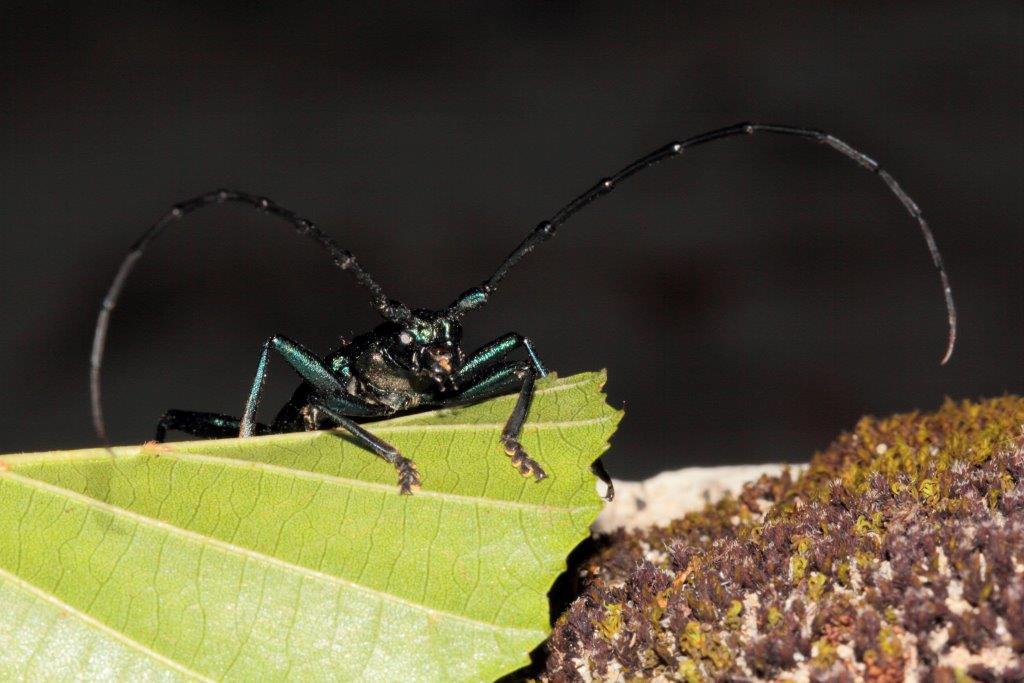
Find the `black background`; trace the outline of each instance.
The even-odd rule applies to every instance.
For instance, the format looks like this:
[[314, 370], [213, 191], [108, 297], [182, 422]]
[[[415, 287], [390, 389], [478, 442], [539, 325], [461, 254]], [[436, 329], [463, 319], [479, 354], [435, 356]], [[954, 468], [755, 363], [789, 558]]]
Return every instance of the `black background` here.
[[[949, 367], [938, 367], [946, 332], [939, 285], [916, 226], [878, 180], [826, 148], [786, 138], [737, 139], [704, 147], [638, 177], [580, 215], [512, 272], [488, 308], [467, 318], [469, 346], [513, 328], [533, 338], [546, 364], [564, 374], [607, 366], [611, 400], [628, 411], [607, 463], [615, 476], [633, 478], [688, 464], [804, 459], [863, 414], [933, 408], [944, 399], [1024, 391], [1024, 237], [1022, 233], [1022, 6], [1018, 3], [519, 3], [382, 5], [350, 11], [337, 6], [152, 3], [115, 12], [43, 3], [5, 7], [1, 19], [0, 197], [0, 452], [92, 446], [87, 399], [87, 359], [97, 305], [129, 243], [171, 203], [223, 185], [265, 194], [311, 218], [353, 251], [392, 295], [414, 306], [437, 307], [487, 276], [531, 227], [599, 178], [665, 142], [746, 119], [825, 128], [881, 161], [923, 207], [947, 261], [961, 315], [961, 342]], [[167, 407], [240, 412], [262, 340], [278, 331], [321, 351], [376, 322], [363, 293], [312, 245], [258, 214], [236, 207], [209, 210], [166, 234], [141, 263], [114, 318], [105, 381], [110, 430], [116, 442], [142, 441]], [[296, 380], [282, 362], [271, 364], [271, 401], [285, 400]]]

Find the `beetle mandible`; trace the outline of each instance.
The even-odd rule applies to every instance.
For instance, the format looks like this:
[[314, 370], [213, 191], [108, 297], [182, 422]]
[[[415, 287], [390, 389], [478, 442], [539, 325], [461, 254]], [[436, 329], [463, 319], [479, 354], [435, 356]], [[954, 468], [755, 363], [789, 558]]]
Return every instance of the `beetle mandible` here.
[[[338, 267], [353, 274], [359, 284], [369, 290], [371, 301], [385, 322], [322, 357], [282, 335], [271, 336], [262, 346], [254, 380], [241, 417], [169, 409], [159, 421], [155, 440], [162, 441], [169, 429], [204, 438], [256, 435], [342, 427], [360, 444], [396, 467], [400, 492], [407, 495], [420, 486], [420, 476], [414, 463], [360, 423], [421, 408], [459, 406], [518, 390], [518, 397], [500, 436], [501, 446], [521, 475], [541, 481], [547, 473], [523, 448], [518, 439], [530, 408], [536, 379], [547, 373], [528, 337], [512, 331], [468, 354], [461, 348], [461, 320], [465, 314], [486, 304], [510, 269], [541, 243], [553, 237], [560, 226], [580, 210], [642, 170], [695, 146], [730, 137], [761, 132], [797, 137], [825, 144], [879, 177], [918, 223], [941, 281], [948, 318], [948, 341], [941, 363], [945, 364], [952, 354], [956, 337], [956, 312], [946, 272], [931, 230], [918, 207], [891, 175], [872, 159], [827, 132], [790, 126], [741, 123], [669, 143], [599, 181], [533, 229], [484, 282], [462, 293], [444, 310], [413, 309], [386, 296], [380, 285], [363, 269], [354, 256], [308, 220], [266, 198], [234, 190], [217, 190], [175, 205], [132, 245], [104, 298], [95, 329], [90, 366], [90, 385], [93, 422], [98, 437], [108, 443], [101, 405], [100, 374], [110, 317], [128, 276], [148, 245], [173, 223], [199, 208], [230, 202], [245, 204], [281, 219], [325, 249]], [[302, 383], [269, 426], [256, 421], [271, 351], [279, 354], [302, 378]], [[527, 358], [509, 361], [510, 353], [521, 351]]]

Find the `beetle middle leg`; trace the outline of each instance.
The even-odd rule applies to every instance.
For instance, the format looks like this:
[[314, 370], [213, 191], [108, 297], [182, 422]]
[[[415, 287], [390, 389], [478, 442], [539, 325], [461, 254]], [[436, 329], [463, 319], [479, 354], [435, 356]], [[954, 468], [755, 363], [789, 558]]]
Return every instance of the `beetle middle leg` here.
[[512, 463], [523, 476], [533, 476], [537, 482], [546, 478], [547, 474], [537, 461], [529, 456], [518, 440], [530, 408], [534, 393], [534, 387], [537, 371], [533, 365], [524, 361], [515, 361], [496, 365], [474, 378], [470, 384], [461, 390], [455, 400], [456, 403], [467, 403], [504, 394], [518, 387], [519, 393], [515, 406], [502, 431], [500, 439], [503, 449], [510, 458]]
[[394, 466], [399, 476], [400, 493], [409, 494], [420, 488], [421, 483], [417, 468], [412, 460], [401, 455], [398, 449], [374, 435], [350, 418], [322, 405], [316, 407], [340, 426], [344, 427], [361, 445], [371, 450], [383, 459]]
[[265, 341], [258, 363], [257, 372], [246, 405], [244, 416], [240, 422], [238, 435], [243, 437], [255, 435], [258, 426], [255, 416], [260, 401], [268, 367], [270, 349], [276, 350], [313, 390], [310, 399], [316, 408], [350, 433], [358, 443], [376, 454], [395, 467], [399, 475], [400, 492], [407, 495], [420, 486], [420, 479], [414, 463], [400, 454], [397, 449], [369, 432], [354, 421], [351, 417], [378, 417], [388, 415], [394, 412], [385, 406], [371, 404], [347, 393], [338, 379], [320, 358], [297, 343], [278, 334]]
[[252, 436], [255, 432], [255, 416], [262, 398], [262, 393], [268, 369], [270, 350], [276, 350], [288, 363], [315, 391], [324, 400], [329, 400], [331, 409], [349, 416], [358, 417], [380, 417], [391, 413], [386, 408], [361, 401], [353, 396], [348, 396], [339, 380], [324, 363], [321, 359], [300, 344], [281, 335], [273, 335], [263, 345], [258, 362], [256, 375], [248, 396], [238, 435], [242, 437]]

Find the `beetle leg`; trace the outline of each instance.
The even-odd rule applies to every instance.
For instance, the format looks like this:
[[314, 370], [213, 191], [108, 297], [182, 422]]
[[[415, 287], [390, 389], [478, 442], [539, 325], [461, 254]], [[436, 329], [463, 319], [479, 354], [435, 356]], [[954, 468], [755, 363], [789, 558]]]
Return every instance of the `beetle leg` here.
[[[176, 410], [168, 410], [161, 418], [156, 428], [155, 441], [164, 442], [167, 431], [179, 431], [201, 438], [228, 438], [238, 435], [240, 424], [239, 418], [213, 413]], [[265, 425], [256, 423], [254, 430], [255, 435], [262, 435], [274, 433], [272, 429]]]
[[538, 482], [548, 476], [543, 468], [529, 456], [518, 440], [530, 408], [532, 402], [537, 371], [532, 365], [524, 361], [518, 361], [497, 365], [473, 379], [471, 384], [458, 394], [454, 402], [466, 403], [503, 394], [518, 386], [519, 396], [500, 436], [502, 446], [512, 463], [523, 476], [533, 476]]
[[414, 463], [400, 454], [396, 449], [358, 425], [350, 416], [361, 417], [371, 417], [388, 415], [394, 412], [385, 406], [368, 403], [348, 394], [338, 379], [320, 359], [299, 344], [280, 335], [275, 335], [265, 342], [259, 359], [256, 376], [246, 404], [245, 413], [239, 425], [239, 436], [252, 436], [257, 428], [255, 416], [260, 400], [268, 366], [270, 349], [276, 350], [313, 389], [309, 399], [316, 408], [351, 433], [358, 443], [372, 451], [394, 466], [398, 470], [401, 493], [408, 494], [420, 487], [420, 479]]
[[379, 416], [383, 414], [379, 407], [351, 400], [345, 400], [344, 387], [326, 365], [313, 353], [296, 342], [279, 335], [275, 335], [264, 342], [258, 362], [256, 375], [248, 396], [238, 435], [242, 437], [251, 436], [255, 433], [256, 425], [255, 419], [267, 373], [270, 349], [277, 351], [300, 376], [321, 396], [334, 398], [336, 403], [344, 403], [344, 406], [334, 406], [349, 415], [361, 417]]
[[518, 440], [532, 401], [536, 371], [530, 367], [525, 370], [522, 386], [515, 406], [502, 432], [501, 437], [505, 452], [510, 456], [512, 463], [524, 477], [533, 475], [537, 482], [547, 477], [546, 473], [536, 461], [529, 457]]
[[547, 372], [538, 357], [529, 339], [516, 332], [511, 332], [479, 348], [469, 356], [455, 375], [456, 381], [464, 380], [472, 377], [481, 370], [481, 368], [502, 358], [519, 347], [524, 348], [528, 354], [533, 366], [540, 377], [546, 376]]
[[615, 497], [615, 490], [613, 481], [604, 466], [602, 459], [600, 457], [592, 463], [591, 468], [592, 473], [606, 486], [605, 492], [602, 498], [607, 502], [612, 502]]
[[396, 448], [374, 435], [350, 418], [322, 404], [318, 403], [316, 407], [349, 432], [359, 444], [371, 450], [396, 468], [399, 476], [400, 493], [407, 495], [420, 488], [421, 483], [417, 469], [413, 461], [401, 455]]

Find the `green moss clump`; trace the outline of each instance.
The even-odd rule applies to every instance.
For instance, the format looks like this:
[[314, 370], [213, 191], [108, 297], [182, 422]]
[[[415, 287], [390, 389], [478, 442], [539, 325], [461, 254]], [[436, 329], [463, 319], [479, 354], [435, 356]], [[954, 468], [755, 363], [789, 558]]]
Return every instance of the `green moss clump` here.
[[976, 403], [949, 401], [935, 413], [863, 419], [824, 452], [816, 455], [802, 476], [763, 477], [732, 497], [659, 528], [607, 536], [581, 569], [581, 594], [557, 622], [548, 646], [543, 680], [663, 678], [681, 680], [763, 679], [902, 680], [907, 673], [936, 680], [1022, 680], [1024, 671], [1024, 398], [1005, 397]]

